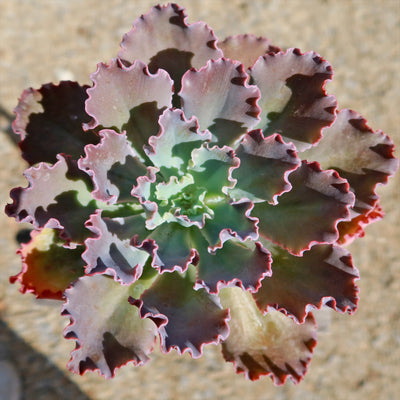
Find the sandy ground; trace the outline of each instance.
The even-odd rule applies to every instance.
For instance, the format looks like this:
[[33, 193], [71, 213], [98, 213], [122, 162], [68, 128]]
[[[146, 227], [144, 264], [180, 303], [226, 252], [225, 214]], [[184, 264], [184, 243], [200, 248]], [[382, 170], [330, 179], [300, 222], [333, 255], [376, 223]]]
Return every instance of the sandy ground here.
[[[234, 374], [232, 366], [223, 362], [217, 347], [209, 346], [201, 360], [193, 360], [188, 356], [154, 354], [150, 363], [140, 369], [129, 366], [122, 369], [114, 380], [106, 381], [93, 372], [82, 377], [73, 375], [65, 369], [73, 343], [62, 338], [61, 331], [68, 321], [59, 316], [60, 304], [36, 300], [30, 295], [21, 296], [16, 285], [8, 285], [8, 277], [20, 271], [20, 264], [16, 252], [15, 234], [19, 228], [15, 222], [0, 214], [0, 360], [9, 360], [21, 377], [24, 399], [47, 400], [58, 399], [71, 400], [179, 399], [316, 400], [396, 399], [400, 390], [400, 245], [399, 191], [400, 177], [400, 173], [379, 191], [384, 197], [382, 204], [387, 214], [385, 220], [369, 227], [365, 238], [351, 246], [355, 263], [361, 272], [359, 312], [352, 316], [329, 313], [330, 323], [320, 335], [314, 358], [305, 380], [298, 387], [290, 383], [280, 388], [275, 388], [268, 377], [252, 383]], [[183, 0], [179, 3], [187, 8], [190, 21], [205, 20], [220, 38], [232, 34], [249, 32], [268, 37], [281, 48], [297, 46], [303, 51], [314, 50], [331, 62], [335, 70], [335, 79], [327, 88], [336, 95], [340, 108], [349, 107], [361, 113], [375, 129], [380, 128], [400, 144], [400, 122], [398, 108], [400, 101], [400, 2], [396, 0], [298, 0], [209, 1]], [[82, 83], [90, 83], [88, 77], [100, 60], [106, 62], [116, 55], [122, 34], [129, 30], [134, 19], [149, 9], [154, 1], [142, 0], [0, 0], [0, 197], [2, 206], [9, 200], [8, 190], [17, 185], [26, 185], [22, 175], [24, 165], [9, 132], [13, 109], [22, 90], [27, 86], [39, 87], [43, 83], [65, 79], [75, 79]]]

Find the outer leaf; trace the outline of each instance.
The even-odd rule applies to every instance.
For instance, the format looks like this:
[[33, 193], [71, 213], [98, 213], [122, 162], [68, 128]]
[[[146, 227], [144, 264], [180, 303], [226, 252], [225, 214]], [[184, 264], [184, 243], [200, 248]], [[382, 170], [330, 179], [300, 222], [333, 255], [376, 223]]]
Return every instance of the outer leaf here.
[[58, 86], [51, 84], [44, 85], [38, 90], [30, 88], [23, 92], [17, 107], [15, 108], [16, 118], [13, 124], [13, 131], [21, 136], [20, 146], [23, 158], [31, 165], [41, 162], [55, 163], [57, 154], [62, 153], [70, 156], [74, 159], [78, 159], [83, 153], [84, 145], [91, 143], [96, 143], [100, 140], [93, 131], [84, 132], [81, 125], [88, 122], [91, 118], [86, 114], [84, 103], [87, 97], [86, 86], [81, 86], [75, 82], [63, 81]]
[[270, 268], [271, 260], [269, 252], [263, 248], [259, 242], [243, 243], [236, 239], [232, 239], [224, 242], [223, 247], [218, 249], [212, 253], [208, 252], [205, 246], [197, 247], [199, 254], [198, 274], [195, 288], [204, 287], [211, 293], [218, 293], [222, 287], [238, 286], [245, 290], [253, 292], [257, 291], [261, 284], [261, 280], [271, 272]]
[[[334, 124], [329, 128], [325, 129], [323, 137], [318, 145], [300, 155], [304, 158], [318, 160], [324, 168], [332, 168], [337, 170], [342, 177], [348, 180], [351, 190], [355, 193], [356, 199], [355, 204], [352, 210], [355, 221], [341, 224], [342, 236], [347, 235], [350, 240], [363, 234], [363, 229], [357, 222], [367, 223], [378, 219], [374, 210], [379, 198], [375, 191], [376, 186], [387, 182], [389, 177], [394, 174], [398, 167], [398, 160], [393, 157], [394, 144], [387, 136], [380, 131], [373, 131], [359, 114], [353, 111], [345, 109], [339, 112]], [[354, 236], [350, 234], [355, 224], [360, 226]], [[368, 214], [373, 210], [375, 214], [368, 218]]]
[[216, 343], [226, 338], [229, 332], [226, 322], [229, 314], [227, 310], [222, 309], [216, 296], [208, 294], [204, 289], [194, 290], [192, 281], [187, 277], [183, 277], [176, 272], [162, 274], [151, 287], [143, 293], [140, 300], [130, 299], [131, 304], [136, 305], [139, 309], [141, 317], [151, 319], [157, 324], [161, 340], [161, 347], [164, 352], [169, 352], [173, 347], [181, 354], [187, 351], [195, 358], [201, 357], [202, 349], [205, 344]]
[[88, 173], [92, 178], [96, 189], [91, 193], [94, 198], [105, 202], [114, 203], [118, 200], [133, 200], [130, 194], [133, 187], [136, 183], [136, 179], [140, 176], [146, 175], [147, 171], [146, 166], [139, 160], [137, 155], [128, 142], [125, 133], [119, 134], [111, 130], [103, 130], [99, 132], [102, 139], [100, 144], [96, 145], [88, 145], [85, 149], [85, 157], [78, 161], [79, 168]]
[[104, 276], [99, 275], [80, 278], [66, 293], [67, 301], [64, 306], [62, 314], [70, 317], [71, 322], [64, 331], [64, 337], [71, 339], [76, 339], [77, 347], [72, 353], [68, 367], [73, 372], [82, 374], [89, 370], [98, 370], [104, 377], [109, 378], [113, 377], [116, 369], [132, 361], [136, 365], [141, 365], [148, 361], [148, 356], [153, 350], [157, 332], [157, 328], [151, 320], [140, 318], [136, 308], [130, 306], [127, 300], [130, 295], [136, 296], [140, 293], [139, 288], [143, 283], [137, 285], [123, 286]]
[[96, 238], [88, 238], [85, 242], [86, 250], [81, 257], [87, 262], [86, 271], [87, 274], [111, 274], [115, 280], [123, 284], [128, 285], [136, 281], [141, 275], [145, 264], [148, 258], [148, 253], [135, 247], [130, 243], [130, 239], [136, 234], [143, 231], [144, 220], [139, 216], [135, 221], [138, 226], [138, 230], [134, 231], [133, 220], [128, 228], [133, 229], [129, 233], [130, 238], [121, 238], [110, 231], [105, 221], [103, 221], [99, 212], [92, 215], [86, 225], [90, 230], [96, 234]]
[[179, 176], [184, 174], [188, 163], [191, 158], [191, 153], [193, 149], [200, 147], [203, 142], [211, 140], [211, 134], [207, 131], [199, 133], [197, 120], [193, 116], [190, 120], [186, 120], [182, 111], [177, 109], [168, 109], [160, 116], [159, 123], [161, 128], [159, 134], [149, 138], [149, 145], [145, 150], [147, 155], [154, 165], [160, 169], [166, 180], [173, 175]]
[[349, 218], [349, 208], [354, 202], [354, 196], [349, 190], [347, 182], [338, 175], [336, 171], [322, 171], [317, 163], [309, 163], [303, 162], [301, 167], [290, 175], [289, 180], [293, 189], [279, 197], [279, 204], [270, 206], [267, 202], [255, 204], [252, 215], [259, 218], [259, 234], [282, 246], [294, 254], [300, 254], [316, 243], [334, 243], [338, 238], [337, 223]]
[[259, 104], [262, 110], [261, 121], [257, 127], [263, 130], [265, 137], [275, 133], [281, 134], [285, 141], [292, 141], [299, 150], [306, 148], [320, 139], [322, 128], [328, 126], [333, 122], [335, 117], [334, 113], [336, 102], [334, 96], [327, 96], [324, 89], [325, 82], [331, 79], [333, 74], [331, 66], [313, 51], [303, 54], [297, 49], [289, 49], [285, 53], [281, 52], [276, 54], [270, 53], [258, 59], [250, 71], [251, 81], [259, 87], [261, 94]]
[[6, 205], [6, 214], [15, 217], [18, 222], [30, 222], [37, 228], [48, 227], [62, 230], [62, 237], [72, 241], [82, 242], [89, 232], [84, 229], [84, 223], [96, 208], [90, 196], [90, 181], [88, 175], [78, 169], [76, 162], [68, 158], [58, 155], [58, 162], [52, 166], [42, 163], [37, 167], [32, 167], [26, 170], [24, 174], [30, 185], [26, 188], [15, 188], [9, 193], [14, 203]]
[[223, 41], [218, 43], [218, 47], [223, 51], [224, 57], [241, 62], [244, 66], [246, 68], [252, 67], [256, 60], [267, 53], [271, 52], [275, 53], [281, 50], [277, 47], [272, 45], [268, 39], [261, 37], [257, 37], [251, 34], [240, 34], [242, 35], [229, 36]]
[[229, 323], [230, 333], [228, 338], [222, 345], [223, 354], [226, 360], [234, 363], [237, 373], [244, 373], [247, 378], [255, 380], [264, 375], [270, 375], [276, 385], [284, 384], [288, 377], [296, 383], [300, 382], [306, 372], [314, 348], [316, 344], [316, 327], [311, 313], [302, 325], [295, 324], [291, 319], [278, 312], [272, 311], [264, 316], [260, 312], [250, 294], [245, 292], [238, 288], [228, 288], [222, 290], [220, 294], [222, 304], [230, 309], [231, 319]]
[[253, 201], [267, 201], [275, 204], [279, 195], [286, 191], [290, 190], [291, 186], [287, 180], [287, 175], [299, 166], [300, 160], [297, 158], [294, 145], [284, 143], [279, 135], [271, 135], [265, 139], [260, 129], [247, 133], [236, 150], [236, 154], [240, 161], [240, 165], [238, 169], [233, 170], [233, 178], [237, 180], [235, 187], [228, 193], [236, 199], [243, 198], [247, 198]]
[[133, 29], [125, 35], [121, 44], [122, 49], [119, 54], [120, 58], [132, 63], [136, 60], [140, 60], [149, 65], [150, 72], [154, 73], [160, 68], [166, 70], [173, 79], [176, 93], [180, 90], [181, 78], [184, 73], [192, 67], [197, 68], [204, 66], [209, 59], [219, 59], [223, 53], [215, 46], [216, 38], [211, 29], [203, 22], [198, 22], [190, 25], [186, 24], [186, 17], [184, 9], [175, 4], [169, 4], [165, 6], [157, 6], [152, 8], [149, 13], [143, 15], [133, 23]]
[[320, 308], [324, 305], [331, 307], [337, 311], [353, 313], [357, 309], [358, 295], [358, 289], [354, 281], [359, 278], [357, 269], [353, 265], [350, 253], [342, 247], [329, 245], [315, 245], [308, 251], [304, 252], [302, 257], [297, 257], [275, 246], [271, 249], [273, 260], [273, 275], [264, 279], [258, 292], [253, 295], [261, 311], [267, 312], [269, 307], [273, 307], [286, 314], [294, 317], [297, 322], [303, 323], [309, 311], [313, 308]]
[[43, 298], [60, 300], [63, 299], [63, 292], [70, 284], [84, 274], [84, 263], [81, 257], [83, 246], [72, 248], [63, 247], [62, 242], [56, 238], [55, 230], [46, 228], [40, 231], [32, 231], [31, 235], [32, 239], [28, 244], [23, 244], [21, 248], [17, 251], [21, 255], [23, 266], [22, 271], [9, 279], [13, 284], [17, 281], [21, 283], [21, 293], [30, 292], [35, 294], [37, 298]]
[[167, 72], [161, 69], [154, 75], [149, 73], [146, 65], [139, 61], [128, 67], [124, 66], [120, 60], [116, 59], [111, 61], [110, 65], [99, 64], [96, 72], [90, 76], [95, 85], [87, 91], [89, 97], [86, 103], [86, 111], [94, 119], [87, 127], [92, 128], [99, 126], [116, 129], [120, 132], [126, 130], [128, 138], [138, 152], [143, 155], [143, 145], [147, 143], [148, 138], [157, 133], [158, 129], [157, 119], [165, 107], [171, 107], [172, 91], [172, 82]]
[[219, 146], [231, 145], [248, 129], [252, 129], [259, 121], [258, 117], [260, 110], [257, 104], [260, 93], [258, 87], [247, 85], [248, 76], [244, 71], [242, 64], [227, 59], [209, 60], [206, 66], [197, 71], [193, 69], [185, 73], [182, 79], [182, 88], [179, 94], [182, 99], [182, 108], [187, 118], [197, 116], [201, 130], [209, 129], [213, 135], [213, 140], [217, 141]]

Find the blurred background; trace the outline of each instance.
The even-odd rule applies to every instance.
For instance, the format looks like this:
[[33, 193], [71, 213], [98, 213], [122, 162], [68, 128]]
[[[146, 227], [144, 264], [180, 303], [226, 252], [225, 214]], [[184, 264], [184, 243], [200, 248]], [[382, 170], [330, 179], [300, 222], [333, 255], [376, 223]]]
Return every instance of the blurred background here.
[[[342, 315], [325, 310], [320, 317], [322, 330], [308, 374], [302, 383], [296, 387], [290, 382], [276, 389], [268, 377], [253, 383], [234, 373], [233, 366], [224, 362], [217, 346], [209, 346], [200, 360], [192, 360], [190, 356], [164, 355], [156, 350], [150, 362], [143, 367], [128, 366], [121, 369], [113, 380], [107, 381], [93, 373], [82, 376], [71, 375], [65, 367], [75, 343], [63, 339], [62, 331], [69, 321], [59, 315], [62, 303], [36, 300], [31, 294], [21, 295], [17, 285], [10, 285], [7, 278], [20, 272], [20, 259], [15, 254], [17, 244], [15, 237], [20, 226], [0, 212], [0, 376], [0, 387], [10, 377], [19, 376], [17, 383], [23, 400], [125, 400], [129, 399], [158, 400], [202, 399], [291, 400], [299, 399], [358, 400], [396, 399], [400, 390], [400, 224], [399, 197], [400, 173], [387, 186], [379, 188], [386, 219], [367, 228], [367, 236], [349, 247], [361, 275], [359, 309], [354, 316]], [[250, 33], [270, 38], [280, 48], [297, 47], [304, 51], [314, 50], [333, 65], [336, 77], [327, 87], [328, 92], [335, 94], [340, 108], [351, 108], [362, 114], [373, 129], [381, 129], [400, 145], [400, 116], [400, 2], [396, 0], [183, 0], [178, 3], [187, 9], [189, 22], [205, 20], [221, 40], [231, 34]], [[148, 0], [0, 0], [0, 202], [2, 208], [9, 200], [8, 191], [13, 187], [27, 184], [22, 175], [25, 165], [20, 156], [10, 126], [13, 116], [12, 112], [23, 89], [30, 86], [38, 88], [44, 83], [68, 79], [90, 84], [89, 74], [95, 71], [97, 62], [107, 62], [117, 55], [122, 34], [130, 30], [132, 22], [156, 3]]]

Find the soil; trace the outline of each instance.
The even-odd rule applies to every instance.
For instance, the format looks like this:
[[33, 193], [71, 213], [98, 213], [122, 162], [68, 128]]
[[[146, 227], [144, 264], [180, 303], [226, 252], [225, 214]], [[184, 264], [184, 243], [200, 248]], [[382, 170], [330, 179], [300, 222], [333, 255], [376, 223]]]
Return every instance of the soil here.
[[[95, 373], [79, 376], [71, 374], [65, 367], [74, 344], [62, 338], [62, 331], [68, 320], [59, 315], [61, 303], [37, 300], [31, 295], [20, 295], [17, 285], [9, 285], [8, 277], [20, 272], [20, 259], [15, 253], [17, 246], [15, 235], [21, 226], [0, 213], [0, 357], [19, 377], [24, 400], [50, 400], [54, 399], [75, 400], [179, 399], [316, 400], [359, 400], [395, 399], [400, 391], [399, 367], [400, 355], [400, 244], [399, 172], [387, 186], [379, 188], [387, 218], [368, 227], [366, 237], [349, 246], [361, 275], [359, 309], [353, 317], [324, 310], [320, 316], [322, 330], [309, 371], [303, 382], [296, 386], [290, 382], [277, 389], [267, 377], [253, 383], [234, 373], [232, 365], [224, 363], [218, 347], [208, 346], [202, 359], [194, 360], [187, 355], [181, 357], [173, 353], [164, 356], [157, 350], [148, 364], [138, 368], [128, 366], [121, 369], [113, 380], [106, 381]], [[314, 50], [332, 63], [335, 71], [334, 81], [328, 85], [328, 92], [336, 94], [340, 108], [351, 108], [360, 112], [374, 129], [381, 129], [400, 144], [400, 120], [398, 108], [400, 103], [400, 2], [396, 0], [229, 0], [182, 0], [179, 4], [187, 8], [190, 23], [204, 19], [221, 39], [229, 35], [246, 32], [268, 37], [281, 48], [298, 47], [303, 51]], [[13, 187], [27, 184], [22, 174], [25, 167], [11, 131], [12, 111], [22, 90], [30, 86], [37, 88], [47, 82], [68, 79], [90, 84], [89, 74], [95, 70], [97, 61], [107, 62], [117, 54], [120, 37], [129, 30], [134, 19], [155, 4], [151, 0], [0, 0], [0, 203], [4, 204], [9, 201], [8, 191]]]

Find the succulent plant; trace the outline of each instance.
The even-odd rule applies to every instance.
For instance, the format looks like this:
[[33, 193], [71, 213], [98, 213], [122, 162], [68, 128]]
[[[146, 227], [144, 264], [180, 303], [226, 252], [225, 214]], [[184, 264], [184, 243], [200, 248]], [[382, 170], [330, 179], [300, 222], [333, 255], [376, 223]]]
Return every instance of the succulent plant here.
[[222, 344], [223, 356], [251, 381], [268, 374], [277, 385], [289, 378], [297, 383], [303, 378], [316, 343], [316, 325], [311, 311], [326, 306], [340, 312], [353, 313], [357, 307], [359, 274], [345, 245], [364, 234], [364, 226], [383, 217], [375, 186], [386, 183], [398, 166], [392, 141], [381, 131], [373, 131], [359, 114], [350, 110], [337, 110], [336, 97], [326, 94], [325, 85], [334, 75], [330, 64], [318, 55], [293, 48], [283, 51], [265, 39], [249, 35], [234, 36], [218, 42], [212, 30], [203, 22], [187, 24], [184, 10], [175, 4], [155, 7], [134, 22], [132, 30], [124, 36], [118, 56], [108, 64], [99, 64], [91, 87], [68, 81], [25, 90], [15, 110], [14, 132], [20, 135], [20, 150], [30, 166], [24, 173], [29, 185], [13, 189], [5, 212], [19, 221], [33, 224], [32, 239], [18, 250], [24, 267], [11, 281], [20, 283], [22, 292], [32, 292], [39, 298], [63, 300], [62, 314], [71, 320], [63, 335], [77, 343], [68, 366], [71, 371], [82, 374], [89, 370], [98, 370], [103, 377], [112, 377], [120, 366], [130, 362], [139, 366], [148, 360], [158, 336], [162, 352], [173, 350], [199, 357], [205, 344]]

